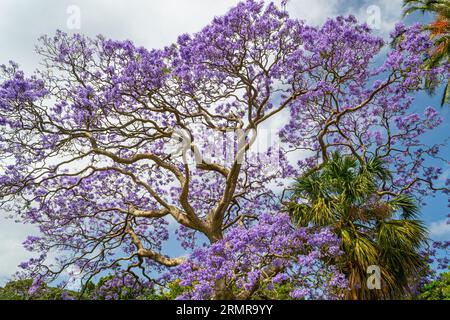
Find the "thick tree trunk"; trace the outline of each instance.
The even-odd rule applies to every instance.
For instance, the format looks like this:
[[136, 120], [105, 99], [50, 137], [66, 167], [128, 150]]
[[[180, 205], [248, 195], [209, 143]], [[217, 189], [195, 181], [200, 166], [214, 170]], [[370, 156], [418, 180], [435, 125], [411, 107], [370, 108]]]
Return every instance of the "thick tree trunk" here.
[[225, 279], [224, 280], [223, 278], [216, 281], [214, 288], [213, 300], [232, 300], [235, 298], [233, 293], [231, 289], [227, 287]]

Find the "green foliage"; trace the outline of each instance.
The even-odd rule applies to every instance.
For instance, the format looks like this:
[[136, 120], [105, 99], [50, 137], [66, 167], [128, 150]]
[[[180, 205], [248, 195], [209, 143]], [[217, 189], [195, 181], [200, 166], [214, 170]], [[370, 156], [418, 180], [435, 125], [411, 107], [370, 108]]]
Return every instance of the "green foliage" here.
[[[192, 287], [182, 286], [179, 284], [181, 280], [176, 280], [168, 284], [167, 289], [163, 290], [161, 290], [159, 294], [155, 294], [152, 298], [152, 300], [174, 300], [183, 293], [192, 289]], [[194, 283], [193, 286], [195, 285]]]
[[[428, 59], [424, 63], [425, 68], [430, 69], [445, 63], [450, 63], [450, 0], [404, 0], [404, 16], [414, 12], [429, 13], [433, 14], [435, 16], [435, 20], [424, 28], [429, 32], [434, 46]], [[450, 79], [448, 79], [441, 99], [441, 106], [450, 101]], [[430, 93], [434, 93], [435, 89], [438, 84], [430, 79], [425, 79], [425, 84]]]
[[10, 281], [2, 288], [0, 288], [0, 300], [61, 300], [64, 290], [58, 288], [50, 287], [44, 284], [43, 284], [41, 289], [35, 294], [31, 295], [28, 292], [32, 284], [32, 279], [23, 279], [21, 280], [16, 280]]
[[[426, 300], [450, 300], [450, 271], [449, 272], [442, 273], [439, 278], [427, 284], [420, 290], [420, 294], [415, 299]], [[450, 269], [449, 265], [449, 271]]]
[[0, 300], [26, 300], [30, 299], [30, 297], [28, 293], [28, 289], [29, 289], [32, 283], [32, 279], [26, 279], [24, 280], [10, 281], [2, 288], [0, 288]]
[[[419, 254], [419, 249], [427, 241], [427, 234], [423, 223], [417, 219], [418, 209], [413, 198], [403, 194], [384, 193], [383, 187], [392, 177], [380, 159], [375, 158], [364, 160], [351, 156], [342, 156], [335, 152], [329, 160], [319, 169], [310, 172], [298, 178], [295, 184], [292, 200], [287, 207], [294, 222], [301, 226], [331, 226], [342, 242], [341, 246], [344, 254], [338, 264], [347, 277], [352, 287], [346, 298], [353, 299], [394, 298], [403, 297], [407, 292], [412, 278], [426, 266], [425, 259]], [[381, 290], [368, 290], [366, 286], [367, 268], [371, 265], [380, 265], [383, 282]]]
[[[32, 284], [32, 279], [17, 280], [8, 282], [2, 289], [0, 286], [0, 300], [61, 300], [64, 294], [68, 295], [74, 299], [89, 300], [104, 300], [103, 296], [97, 294], [99, 289], [109, 280], [113, 279], [113, 275], [108, 275], [99, 279], [97, 283], [90, 281], [78, 292], [56, 288], [43, 284], [41, 289], [31, 296], [28, 292]], [[113, 292], [117, 295], [117, 300], [173, 300], [191, 287], [180, 286], [178, 280], [168, 284], [167, 289], [162, 289], [158, 292], [148, 289], [143, 289], [138, 292], [129, 287], [112, 288]]]

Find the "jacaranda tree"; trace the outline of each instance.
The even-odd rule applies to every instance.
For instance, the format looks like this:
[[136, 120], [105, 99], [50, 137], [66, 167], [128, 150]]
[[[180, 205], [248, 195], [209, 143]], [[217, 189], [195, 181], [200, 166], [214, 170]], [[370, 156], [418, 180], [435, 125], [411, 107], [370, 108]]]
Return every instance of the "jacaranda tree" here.
[[[448, 71], [443, 66], [424, 70], [422, 62], [431, 45], [419, 26], [397, 26], [392, 35], [403, 34], [402, 40], [375, 62], [384, 44], [382, 39], [371, 34], [369, 27], [358, 23], [354, 17], [330, 19], [320, 27], [309, 26], [271, 4], [246, 0], [196, 33], [181, 35], [176, 43], [159, 50], [136, 47], [131, 41], [118, 41], [61, 33], [41, 38], [36, 52], [42, 57], [42, 69], [27, 77], [15, 62], [3, 67], [0, 88], [1, 209], [39, 227], [40, 235], [27, 238], [25, 246], [39, 255], [21, 265], [38, 286], [41, 281], [52, 281], [76, 270], [85, 283], [99, 274], [128, 274], [149, 285], [172, 283], [171, 269], [194, 264], [184, 284], [214, 283], [213, 292], [205, 292], [201, 286], [191, 294], [216, 298], [229, 297], [229, 280], [241, 291], [234, 294], [246, 297], [270, 284], [267, 277], [291, 277], [289, 270], [304, 262], [291, 258], [273, 259], [280, 252], [307, 258], [315, 250], [338, 256], [337, 250], [325, 250], [333, 243], [303, 245], [317, 236], [311, 232], [287, 229], [283, 223], [285, 216], [277, 213], [280, 208], [279, 195], [269, 187], [304, 170], [327, 162], [331, 151], [351, 153], [362, 163], [375, 154], [391, 165], [395, 178], [392, 184], [384, 186], [386, 193], [399, 194], [407, 192], [422, 195], [437, 188], [434, 182], [441, 169], [427, 166], [427, 157], [438, 158], [440, 145], [423, 145], [420, 136], [438, 125], [441, 120], [431, 106], [421, 115], [410, 112], [411, 93], [422, 89], [422, 78], [446, 77]], [[167, 256], [163, 248], [173, 227], [181, 247], [190, 250], [206, 240], [206, 255], [213, 260], [216, 248], [227, 266], [230, 258], [237, 268], [211, 269], [215, 278], [207, 278], [199, 272], [211, 262], [197, 256]], [[289, 114], [288, 124], [281, 130], [282, 146], [258, 153], [250, 152], [264, 124]], [[233, 242], [228, 234], [234, 234], [259, 250], [251, 259], [275, 272], [255, 272], [244, 255], [237, 255], [227, 249], [249, 251]], [[231, 132], [234, 136], [214, 145], [220, 151], [231, 149], [223, 161], [202, 156], [213, 140]], [[272, 236], [278, 240], [261, 247], [245, 238], [246, 231], [258, 238], [279, 222], [283, 225]], [[296, 167], [289, 165], [286, 155], [288, 149], [304, 150], [309, 156]], [[302, 292], [304, 282], [297, 278], [292, 280], [292, 297], [316, 297], [310, 292]], [[339, 279], [339, 275], [321, 277], [329, 268], [317, 271], [318, 279]], [[176, 151], [170, 146], [174, 139], [181, 140]], [[234, 269], [245, 274], [229, 275]]]

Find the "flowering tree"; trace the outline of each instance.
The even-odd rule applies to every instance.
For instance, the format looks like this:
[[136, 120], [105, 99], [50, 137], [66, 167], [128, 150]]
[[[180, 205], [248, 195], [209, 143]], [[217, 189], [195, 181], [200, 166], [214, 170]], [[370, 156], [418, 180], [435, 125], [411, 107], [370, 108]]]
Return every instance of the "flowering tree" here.
[[335, 258], [340, 255], [339, 240], [329, 229], [315, 230], [295, 229], [291, 226], [289, 217], [286, 213], [275, 216], [263, 214], [257, 224], [248, 230], [242, 227], [235, 228], [226, 234], [223, 239], [216, 242], [206, 249], [198, 249], [194, 251], [189, 259], [178, 266], [170, 276], [181, 280], [179, 285], [190, 287], [179, 298], [196, 299], [207, 299], [213, 297], [217, 292], [217, 280], [223, 281], [226, 285], [218, 289], [223, 289], [222, 296], [229, 298], [247, 299], [255, 297], [262, 298], [277, 298], [275, 287], [285, 285], [289, 296], [296, 299], [304, 298], [308, 299], [326, 298], [330, 299], [340, 297], [347, 287], [346, 279], [331, 262]]
[[[94, 39], [57, 32], [54, 37], [42, 36], [37, 51], [42, 58], [43, 68], [28, 78], [14, 62], [2, 67], [3, 80], [0, 84], [0, 143], [1, 155], [0, 198], [3, 209], [40, 228], [40, 237], [28, 237], [25, 246], [41, 255], [21, 265], [38, 279], [53, 280], [68, 268], [76, 267], [85, 281], [106, 270], [120, 270], [152, 282], [151, 272], [179, 266], [186, 258], [166, 256], [162, 251], [163, 244], [169, 237], [168, 224], [178, 225], [180, 245], [188, 249], [196, 246], [195, 234], [202, 234], [213, 246], [209, 250], [226, 245], [226, 232], [242, 233], [264, 212], [277, 212], [281, 203], [268, 184], [297, 174], [286, 159], [286, 150], [269, 148], [265, 154], [251, 154], [250, 149], [264, 123], [286, 110], [290, 112], [289, 123], [280, 133], [286, 148], [307, 150], [310, 156], [299, 164], [298, 170], [319, 166], [327, 160], [332, 149], [354, 154], [363, 164], [373, 153], [392, 164], [396, 180], [381, 191], [387, 196], [406, 192], [419, 194], [438, 189], [433, 183], [441, 169], [426, 166], [426, 156], [437, 157], [440, 145], [422, 146], [419, 136], [441, 123], [433, 108], [426, 109], [424, 117], [407, 112], [413, 100], [408, 94], [422, 88], [421, 77], [433, 78], [448, 73], [446, 66], [425, 71], [420, 65], [431, 44], [416, 25], [410, 28], [398, 26], [393, 35], [403, 33], [401, 37], [378, 68], [371, 65], [383, 46], [383, 39], [373, 36], [366, 25], [359, 25], [353, 17], [330, 19], [321, 27], [312, 27], [289, 17], [285, 11], [256, 1], [244, 1], [194, 35], [181, 35], [177, 43], [161, 49], [148, 50], [134, 45], [129, 41], [112, 41], [100, 36]], [[220, 150], [231, 147], [233, 151], [227, 162], [201, 157], [211, 136], [235, 132], [234, 138], [216, 147]], [[166, 147], [175, 135], [183, 139], [179, 153]], [[213, 297], [220, 298], [226, 284], [219, 276]], [[276, 153], [277, 170], [265, 171], [267, 160]], [[49, 255], [56, 250], [61, 253], [50, 262]], [[268, 242], [267, 254], [278, 251]]]

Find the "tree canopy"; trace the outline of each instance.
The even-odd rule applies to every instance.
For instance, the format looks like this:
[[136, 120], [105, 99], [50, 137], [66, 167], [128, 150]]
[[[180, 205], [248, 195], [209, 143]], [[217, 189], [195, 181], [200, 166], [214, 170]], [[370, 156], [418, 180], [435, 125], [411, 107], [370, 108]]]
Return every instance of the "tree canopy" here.
[[[177, 42], [160, 49], [139, 47], [130, 42], [61, 32], [41, 38], [37, 47], [42, 66], [34, 75], [26, 75], [15, 62], [0, 67], [0, 207], [23, 221], [38, 226], [40, 233], [27, 239], [24, 247], [39, 254], [21, 266], [36, 288], [41, 282], [64, 281], [64, 275], [76, 270], [84, 284], [107, 272], [131, 279], [148, 288], [168, 285], [179, 268], [206, 263], [196, 250], [205, 243], [205, 259], [213, 259], [215, 252], [226, 262], [234, 255], [233, 267], [247, 274], [236, 277], [218, 273], [214, 279], [204, 277], [196, 265], [185, 282], [215, 282], [212, 298], [222, 298], [232, 283], [252, 292], [281, 274], [291, 279], [293, 296], [299, 298], [314, 294], [303, 291], [302, 282], [292, 273], [276, 272], [264, 275], [249, 268], [248, 256], [269, 269], [281, 261], [272, 257], [282, 252], [294, 252], [303, 259], [321, 248], [313, 244], [310, 252], [300, 244], [317, 241], [315, 233], [288, 228], [281, 210], [283, 200], [273, 187], [310, 170], [323, 167], [335, 151], [354, 157], [361, 167], [367, 167], [375, 157], [387, 165], [393, 177], [377, 189], [392, 201], [412, 196], [419, 198], [436, 191], [448, 191], [448, 186], [436, 186], [445, 164], [439, 154], [443, 141], [425, 145], [420, 138], [443, 122], [433, 107], [427, 107], [421, 115], [411, 111], [413, 95], [424, 88], [423, 78], [438, 81], [448, 76], [448, 69], [441, 65], [424, 68], [423, 61], [433, 44], [420, 26], [397, 25], [391, 37], [403, 36], [385, 53], [380, 51], [386, 43], [352, 16], [332, 18], [316, 28], [292, 17], [272, 4], [249, 0], [240, 3], [196, 33], [180, 35]], [[279, 132], [281, 143], [261, 152], [252, 149], [264, 128], [286, 114], [287, 122]], [[174, 230], [185, 255], [173, 256], [163, 250]], [[262, 249], [248, 237], [254, 233], [259, 236], [266, 232], [281, 241], [268, 241]], [[295, 165], [288, 160], [288, 153], [296, 150], [307, 156]], [[229, 237], [249, 244], [249, 248], [242, 248]], [[315, 275], [327, 274], [329, 266], [323, 266]], [[256, 255], [247, 255], [252, 245]], [[338, 255], [337, 249], [327, 255]], [[246, 254], [235, 256], [242, 249]], [[334, 270], [334, 280], [340, 273]]]

